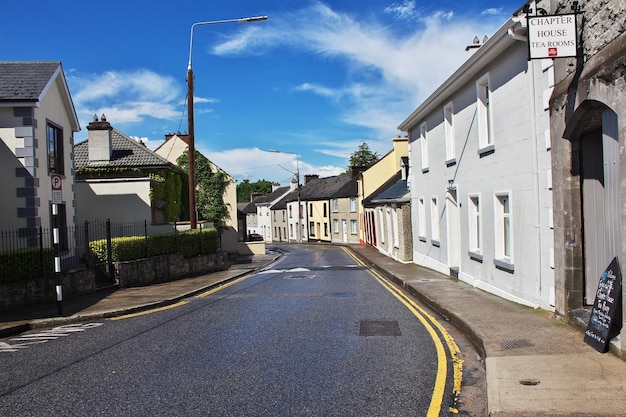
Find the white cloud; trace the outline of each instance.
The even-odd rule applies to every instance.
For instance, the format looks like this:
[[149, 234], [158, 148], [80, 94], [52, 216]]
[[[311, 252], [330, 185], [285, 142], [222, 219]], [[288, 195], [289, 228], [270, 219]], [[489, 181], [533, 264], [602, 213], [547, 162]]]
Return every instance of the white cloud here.
[[385, 8], [384, 12], [395, 16], [402, 20], [407, 20], [416, 16], [415, 1], [410, 0], [406, 0], [402, 3], [395, 3]]
[[397, 132], [396, 128], [413, 109], [467, 59], [465, 48], [478, 33], [490, 33], [496, 30], [500, 22], [498, 18], [491, 19], [483, 17], [457, 17], [452, 11], [437, 11], [428, 15], [415, 13], [415, 3], [409, 0], [390, 5], [385, 11], [399, 17], [413, 15], [417, 23], [412, 30], [398, 31], [377, 21], [366, 21], [334, 10], [322, 3], [316, 3], [312, 6], [287, 15], [272, 17], [272, 25], [259, 25], [244, 31], [213, 49], [215, 53], [222, 54], [240, 50], [244, 48], [268, 49], [285, 46], [322, 55], [338, 60], [345, 65], [347, 74], [368, 74], [367, 88], [347, 76], [342, 86], [330, 86], [305, 80], [291, 91], [316, 94], [335, 101], [342, 121], [369, 128], [377, 135], [384, 137], [394, 136]]
[[[71, 87], [73, 100], [82, 126], [86, 126], [95, 114], [99, 116], [103, 114], [115, 125], [127, 123], [138, 123], [150, 118], [165, 120], [174, 120], [181, 117], [182, 108], [179, 102], [182, 92], [179, 84], [174, 78], [143, 69], [131, 71], [108, 71], [98, 74], [81, 75], [72, 70], [67, 80]], [[200, 100], [208, 102], [208, 99]]]

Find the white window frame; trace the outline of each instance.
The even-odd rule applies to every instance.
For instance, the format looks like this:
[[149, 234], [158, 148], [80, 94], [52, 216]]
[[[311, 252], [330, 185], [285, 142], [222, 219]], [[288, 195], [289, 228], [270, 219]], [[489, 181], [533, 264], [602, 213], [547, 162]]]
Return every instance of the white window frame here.
[[425, 122], [420, 124], [420, 142], [421, 160], [421, 164], [422, 172], [425, 173], [429, 171], [429, 162], [428, 141], [427, 126]]
[[419, 197], [418, 200], [418, 237], [420, 241], [426, 242], [427, 238], [426, 231], [426, 218], [425, 197]]
[[476, 81], [477, 110], [479, 138], [479, 148], [478, 153], [483, 154], [494, 150], [493, 123], [493, 95], [491, 90], [490, 77], [488, 72]]
[[338, 234], [339, 232], [339, 220], [337, 219], [333, 219], [333, 233]]
[[357, 210], [357, 198], [355, 197], [350, 197], [350, 212], [356, 212]]
[[377, 214], [378, 220], [380, 233], [379, 234], [379, 239], [382, 244], [385, 244], [385, 233], [386, 229], [384, 213], [383, 212], [383, 208], [379, 207], [376, 211], [377, 211], [378, 215]]
[[336, 199], [332, 199], [332, 211], [336, 213], [339, 209], [338, 199], [334, 198]]
[[496, 192], [494, 195], [494, 228], [495, 234], [494, 238], [495, 246], [495, 255], [494, 262], [497, 268], [511, 272], [514, 271], [513, 255], [514, 251], [513, 242], [513, 219], [512, 200], [510, 192]]
[[438, 197], [433, 195], [430, 199], [430, 212], [431, 234], [431, 243], [435, 246], [440, 246], [440, 225], [438, 205]]
[[480, 194], [469, 194], [468, 197], [468, 236], [469, 240], [468, 245], [470, 258], [480, 261], [482, 261], [482, 224], [481, 201]]
[[358, 225], [357, 220], [352, 220], [354, 219], [350, 220], [351, 234], [354, 235], [358, 234]]
[[450, 102], [443, 107], [444, 128], [446, 159], [446, 165], [449, 166], [456, 164], [455, 136], [454, 127], [454, 121], [453, 104], [454, 103]]

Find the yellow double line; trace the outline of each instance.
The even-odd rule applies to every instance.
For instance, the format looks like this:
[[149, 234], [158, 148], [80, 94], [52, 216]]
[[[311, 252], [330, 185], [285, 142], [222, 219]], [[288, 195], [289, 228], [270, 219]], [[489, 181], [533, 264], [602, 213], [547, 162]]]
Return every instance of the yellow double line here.
[[[422, 308], [413, 300], [388, 280], [378, 273], [370, 268], [346, 248], [343, 248], [346, 253], [354, 259], [362, 266], [366, 267], [371, 274], [376, 278], [378, 282], [409, 309], [423, 325], [431, 337], [435, 345], [438, 359], [437, 373], [432, 396], [427, 415], [427, 417], [439, 416], [441, 411], [447, 375], [448, 360], [442, 340], [446, 343], [453, 362], [453, 376], [454, 380], [453, 389], [456, 398], [460, 395], [462, 376], [462, 367], [463, 361], [457, 355], [460, 351], [456, 343], [444, 327], [431, 315]], [[449, 410], [454, 413], [458, 412], [454, 407]]]

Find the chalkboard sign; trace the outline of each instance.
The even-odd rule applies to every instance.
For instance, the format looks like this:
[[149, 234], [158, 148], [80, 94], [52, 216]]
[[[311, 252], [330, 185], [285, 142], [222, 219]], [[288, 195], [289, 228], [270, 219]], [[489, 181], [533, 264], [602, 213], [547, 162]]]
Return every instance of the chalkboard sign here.
[[617, 258], [614, 258], [608, 267], [602, 275], [599, 282], [594, 305], [590, 317], [584, 340], [591, 346], [598, 351], [603, 353], [608, 351], [608, 346], [609, 340], [617, 334], [621, 327], [621, 272]]

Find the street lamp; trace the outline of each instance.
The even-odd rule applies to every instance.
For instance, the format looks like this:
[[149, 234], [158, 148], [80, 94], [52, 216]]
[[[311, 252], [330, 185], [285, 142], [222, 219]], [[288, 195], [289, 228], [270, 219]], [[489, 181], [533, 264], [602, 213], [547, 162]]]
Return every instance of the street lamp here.
[[296, 168], [297, 190], [298, 218], [297, 224], [296, 222], [297, 228], [297, 236], [298, 242], [302, 243], [301, 220], [302, 222], [301, 207], [301, 194], [300, 196], [301, 190], [300, 184], [299, 165], [299, 157], [297, 153], [277, 150], [272, 149], [268, 149], [267, 152], [278, 153], [291, 154], [296, 156]]
[[200, 22], [194, 23], [191, 27], [189, 47], [189, 58], [187, 72], [187, 79], [188, 91], [187, 95], [188, 105], [188, 160], [189, 192], [189, 207], [190, 225], [191, 229], [197, 228], [196, 209], [195, 171], [195, 149], [194, 126], [194, 116], [193, 103], [194, 83], [192, 67], [192, 49], [194, 28], [198, 26], [228, 23], [246, 23], [267, 20], [268, 16], [256, 16], [254, 17]]

